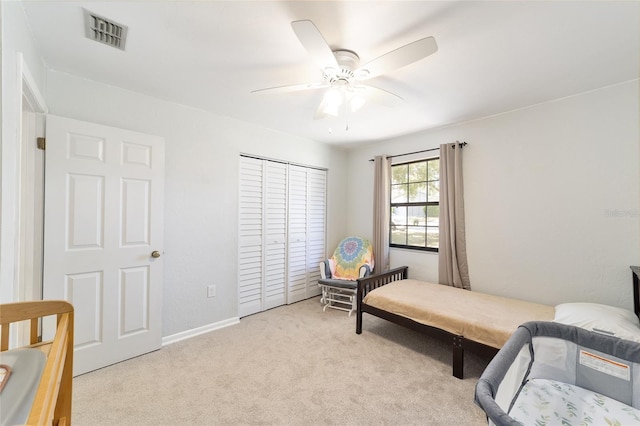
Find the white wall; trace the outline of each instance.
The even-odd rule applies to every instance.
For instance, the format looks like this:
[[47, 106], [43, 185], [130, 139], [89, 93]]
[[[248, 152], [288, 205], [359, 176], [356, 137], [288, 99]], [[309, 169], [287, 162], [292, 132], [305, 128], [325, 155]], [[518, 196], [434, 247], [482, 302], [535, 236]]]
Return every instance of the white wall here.
[[[397, 154], [436, 147], [440, 144], [460, 140], [470, 143], [464, 149], [464, 177], [468, 256], [472, 289], [479, 291], [550, 304], [572, 301], [591, 301], [632, 308], [631, 266], [640, 264], [640, 128], [639, 84], [638, 80], [484, 119], [403, 137], [358, 149], [349, 155], [349, 178], [372, 179], [373, 169], [368, 160], [378, 154]], [[392, 266], [408, 264], [411, 277], [437, 281], [437, 255], [392, 249]], [[372, 205], [372, 191], [366, 187], [349, 190], [349, 233], [371, 236], [371, 217], [356, 213]]]
[[[14, 300], [19, 157], [18, 133], [19, 89], [16, 54], [21, 51], [40, 91], [44, 93], [51, 113], [164, 136], [167, 146], [166, 170], [164, 336], [220, 321], [237, 315], [237, 192], [238, 154], [242, 152], [329, 168], [328, 247], [330, 251], [347, 233], [371, 237], [372, 182], [373, 168], [368, 160], [377, 154], [394, 154], [434, 147], [445, 142], [465, 139], [465, 179], [470, 273], [473, 289], [547, 303], [587, 299], [631, 308], [630, 264], [640, 264], [640, 176], [639, 85], [636, 81], [481, 120], [403, 137], [354, 150], [347, 154], [324, 145], [167, 102], [55, 72], [46, 72], [31, 37], [20, 2], [0, 2], [2, 25], [2, 118], [0, 236], [0, 301]], [[437, 254], [393, 249], [391, 265], [409, 264], [412, 277], [437, 281]], [[218, 297], [206, 299], [205, 285], [217, 283]], [[343, 182], [359, 183], [348, 188]]]
[[2, 140], [0, 150], [0, 198], [0, 302], [16, 301], [17, 293], [17, 253], [19, 234], [18, 209], [19, 201], [18, 184], [20, 169], [20, 118], [22, 81], [19, 72], [18, 52], [22, 54], [24, 64], [29, 70], [37, 90], [44, 93], [45, 79], [44, 64], [33, 42], [21, 3], [17, 1], [0, 2], [2, 38], [1, 36], [2, 52]]
[[[52, 114], [163, 136], [166, 144], [164, 282], [163, 337], [238, 316], [237, 293], [238, 173], [240, 152], [303, 164], [328, 168], [328, 247], [335, 246], [346, 232], [346, 221], [339, 208], [346, 203], [346, 190], [340, 183], [345, 180], [346, 154], [323, 144], [272, 131], [231, 119], [57, 72], [48, 72], [47, 102]], [[206, 286], [210, 284], [217, 284], [217, 297], [206, 298]]]

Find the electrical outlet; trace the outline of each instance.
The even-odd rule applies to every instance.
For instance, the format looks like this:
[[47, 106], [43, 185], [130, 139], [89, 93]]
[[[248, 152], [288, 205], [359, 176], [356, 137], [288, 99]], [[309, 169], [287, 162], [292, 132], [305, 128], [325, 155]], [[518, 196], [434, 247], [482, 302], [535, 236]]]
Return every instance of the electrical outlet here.
[[215, 297], [216, 295], [216, 285], [209, 285], [207, 288], [207, 296], [208, 298]]

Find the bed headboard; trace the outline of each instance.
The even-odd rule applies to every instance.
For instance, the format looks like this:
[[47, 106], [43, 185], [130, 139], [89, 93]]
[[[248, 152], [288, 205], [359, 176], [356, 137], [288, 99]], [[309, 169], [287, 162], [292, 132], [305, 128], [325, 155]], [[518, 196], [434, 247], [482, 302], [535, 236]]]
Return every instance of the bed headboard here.
[[632, 273], [633, 286], [634, 302], [634, 311], [636, 315], [640, 318], [640, 266], [630, 266]]

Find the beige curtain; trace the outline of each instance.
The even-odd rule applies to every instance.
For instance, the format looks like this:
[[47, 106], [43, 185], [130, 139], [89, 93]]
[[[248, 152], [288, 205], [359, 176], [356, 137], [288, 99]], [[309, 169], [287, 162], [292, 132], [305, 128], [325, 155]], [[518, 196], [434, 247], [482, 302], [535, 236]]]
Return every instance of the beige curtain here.
[[375, 264], [374, 268], [377, 273], [388, 271], [390, 267], [389, 262], [389, 239], [390, 207], [390, 160], [385, 156], [376, 156], [374, 160], [374, 206], [373, 229], [373, 245]]
[[466, 248], [463, 189], [462, 156], [462, 145], [457, 143], [440, 145], [440, 183], [439, 246], [439, 283], [470, 290], [470, 284]]

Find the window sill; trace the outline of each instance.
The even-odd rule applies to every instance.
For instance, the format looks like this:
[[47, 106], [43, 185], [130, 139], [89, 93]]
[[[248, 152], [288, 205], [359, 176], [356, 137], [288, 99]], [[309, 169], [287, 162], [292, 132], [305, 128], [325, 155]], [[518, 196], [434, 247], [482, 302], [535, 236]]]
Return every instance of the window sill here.
[[427, 254], [438, 255], [439, 252], [436, 250], [429, 250], [417, 248], [413, 249], [413, 248], [400, 247], [390, 246], [389, 249], [392, 250], [397, 251], [401, 251], [415, 253], [423, 253]]

